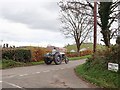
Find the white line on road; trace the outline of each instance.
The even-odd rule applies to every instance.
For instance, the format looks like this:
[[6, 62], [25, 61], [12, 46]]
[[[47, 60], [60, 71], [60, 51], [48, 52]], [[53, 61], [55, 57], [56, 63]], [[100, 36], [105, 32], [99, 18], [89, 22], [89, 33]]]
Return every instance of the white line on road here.
[[8, 77], [11, 78], [16, 76], [18, 75], [13, 75], [11, 76]]
[[59, 68], [62, 69], [66, 69], [64, 68]]
[[49, 72], [51, 70], [45, 70], [47, 71], [42, 71], [45, 72]]
[[27, 76], [29, 74], [24, 74], [22, 75], [18, 75], [21, 76]]
[[19, 86], [12, 83], [6, 82], [4, 82], [14, 87], [19, 88], [23, 88]]
[[41, 72], [36, 72], [38, 74]]
[[1, 81], [0, 81], [1, 84], [3, 82]]

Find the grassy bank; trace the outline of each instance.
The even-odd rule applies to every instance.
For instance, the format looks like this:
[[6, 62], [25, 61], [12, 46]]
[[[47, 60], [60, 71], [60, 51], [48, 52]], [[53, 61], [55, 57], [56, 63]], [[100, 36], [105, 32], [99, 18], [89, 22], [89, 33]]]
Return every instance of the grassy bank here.
[[82, 65], [78, 66], [75, 70], [77, 74], [84, 78], [92, 83], [96, 84], [98, 86], [108, 88], [120, 88], [120, 70], [117, 72], [109, 71], [108, 68], [108, 64], [109, 62], [114, 63], [118, 63], [116, 64], [120, 65], [120, 46], [116, 45], [113, 46], [109, 47], [111, 48], [105, 48], [104, 50], [100, 50], [95, 53], [94, 52], [94, 57], [92, 57], [88, 59], [87, 59], [86, 63], [85, 63]]
[[43, 61], [37, 62], [27, 62], [29, 63], [18, 62], [11, 60], [0, 60], [0, 69], [5, 69], [9, 68], [18, 67], [28, 66], [35, 65], [39, 65], [45, 63]]
[[72, 61], [74, 60], [77, 60], [89, 58], [92, 56], [90, 55], [85, 55], [87, 56], [76, 57], [72, 57], [68, 59]]
[[78, 66], [75, 70], [78, 75], [83, 78], [96, 85], [101, 87], [110, 88], [118, 88], [119, 87], [120, 89], [120, 78], [117, 77], [120, 77], [120, 74], [119, 74], [115, 72], [109, 71], [105, 69], [100, 69], [99, 65], [94, 65], [96, 66], [86, 69], [86, 68], [85, 64]]

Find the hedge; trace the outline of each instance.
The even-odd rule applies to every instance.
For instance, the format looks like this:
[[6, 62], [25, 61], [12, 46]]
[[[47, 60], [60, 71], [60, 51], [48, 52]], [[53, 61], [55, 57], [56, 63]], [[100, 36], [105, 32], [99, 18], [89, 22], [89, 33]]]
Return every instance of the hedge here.
[[[94, 52], [91, 50], [84, 50], [86, 51], [82, 51], [80, 52], [80, 56], [90, 55]], [[68, 52], [65, 54], [69, 57], [77, 57], [78, 55], [78, 53], [76, 52]]]
[[31, 60], [31, 51], [30, 50], [18, 49], [3, 49], [2, 52], [2, 58], [5, 59], [10, 59], [21, 62], [30, 62]]
[[44, 60], [44, 54], [45, 54], [49, 52], [51, 52], [51, 51], [44, 48], [35, 48], [31, 50], [32, 56], [32, 61], [40, 61]]

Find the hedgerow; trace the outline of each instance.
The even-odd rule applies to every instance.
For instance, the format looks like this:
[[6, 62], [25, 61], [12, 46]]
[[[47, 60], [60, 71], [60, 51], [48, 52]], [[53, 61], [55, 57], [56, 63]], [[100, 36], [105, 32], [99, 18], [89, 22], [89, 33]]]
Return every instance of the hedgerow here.
[[15, 60], [13, 61], [26, 62], [30, 62], [31, 60], [31, 51], [30, 50], [20, 49], [3, 49], [2, 52], [2, 58], [7, 60], [8, 59]]

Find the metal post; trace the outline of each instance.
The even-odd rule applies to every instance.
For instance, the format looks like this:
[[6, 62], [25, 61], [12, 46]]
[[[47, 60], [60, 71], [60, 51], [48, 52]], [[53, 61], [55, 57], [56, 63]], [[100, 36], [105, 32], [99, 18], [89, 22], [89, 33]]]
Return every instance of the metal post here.
[[97, 4], [96, 0], [94, 2], [94, 39], [93, 50], [94, 54], [96, 51], [97, 39]]

